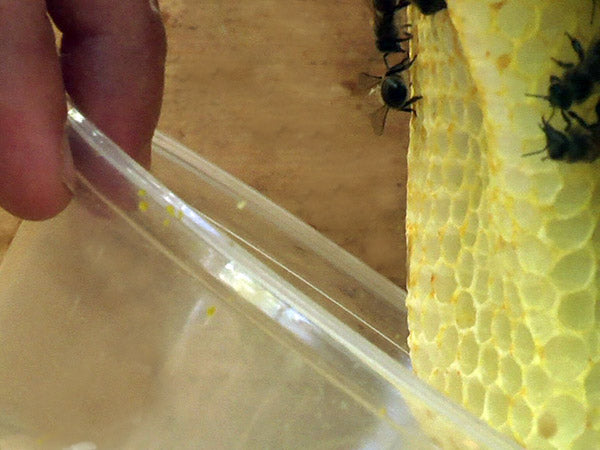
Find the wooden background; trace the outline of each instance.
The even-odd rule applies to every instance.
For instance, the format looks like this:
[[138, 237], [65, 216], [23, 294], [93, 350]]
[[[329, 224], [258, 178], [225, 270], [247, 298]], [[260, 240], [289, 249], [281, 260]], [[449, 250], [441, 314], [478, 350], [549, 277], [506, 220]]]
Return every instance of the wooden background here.
[[[161, 0], [169, 41], [165, 98], [159, 128], [250, 185], [306, 222], [397, 284], [405, 286], [405, 253], [404, 224], [406, 177], [405, 155], [408, 138], [408, 114], [390, 111], [384, 136], [374, 136], [368, 116], [380, 106], [376, 95], [369, 96], [356, 85], [360, 71], [381, 74], [384, 70], [382, 59], [374, 48], [369, 0], [340, 0], [333, 2], [318, 0], [257, 0], [226, 2], [219, 0]], [[6, 249], [18, 225], [18, 220], [0, 212], [0, 253]]]
[[224, 2], [220, 0], [162, 0], [161, 7], [165, 18], [169, 40], [166, 89], [160, 129], [257, 189], [272, 200], [288, 210], [401, 286], [405, 283], [405, 254], [404, 225], [406, 165], [405, 156], [408, 138], [408, 114], [394, 111], [390, 112], [384, 136], [374, 136], [368, 115], [379, 107], [378, 99], [356, 88], [359, 72], [382, 73], [384, 66], [374, 46], [369, 0], [340, 0], [333, 2], [318, 0], [252, 0], [240, 2]]

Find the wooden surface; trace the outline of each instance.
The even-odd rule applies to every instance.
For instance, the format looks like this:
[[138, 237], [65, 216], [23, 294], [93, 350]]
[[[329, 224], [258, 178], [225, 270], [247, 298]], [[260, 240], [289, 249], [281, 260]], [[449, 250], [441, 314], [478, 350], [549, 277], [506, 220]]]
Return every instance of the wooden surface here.
[[[169, 41], [164, 106], [159, 128], [255, 188], [396, 283], [405, 287], [404, 207], [405, 203], [405, 152], [408, 136], [408, 115], [393, 111], [389, 114], [384, 136], [374, 136], [368, 116], [380, 106], [376, 95], [368, 96], [356, 86], [360, 71], [381, 74], [384, 69], [380, 56], [374, 48], [368, 0], [340, 0], [332, 3], [319, 0], [254, 0], [243, 2], [224, 2], [220, 0], [161, 0]], [[18, 225], [18, 220], [0, 211], [0, 256], [5, 252]]]
[[0, 261], [2, 260], [8, 248], [11, 243], [21, 221], [0, 208]]
[[224, 2], [220, 0], [162, 0], [161, 7], [165, 18], [169, 41], [166, 89], [160, 129], [252, 186], [401, 286], [405, 285], [404, 205], [405, 201], [405, 153], [408, 137], [408, 114], [390, 111], [384, 136], [374, 136], [368, 116], [380, 106], [377, 95], [370, 96], [356, 88], [359, 72], [381, 73], [385, 67], [374, 47], [370, 12], [367, 0], [340, 0], [332, 3], [319, 0], [254, 0], [243, 2]]

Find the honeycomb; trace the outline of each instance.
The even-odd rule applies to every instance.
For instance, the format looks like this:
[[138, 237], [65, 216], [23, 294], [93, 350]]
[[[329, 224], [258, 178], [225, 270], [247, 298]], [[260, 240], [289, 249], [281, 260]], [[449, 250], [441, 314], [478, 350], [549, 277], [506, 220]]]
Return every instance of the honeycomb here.
[[[552, 59], [578, 61], [565, 31], [580, 40], [585, 49], [598, 35], [600, 19], [591, 24], [592, 0], [448, 0], [448, 9], [431, 16], [423, 16], [413, 7], [408, 16], [413, 26], [412, 54], [419, 57], [410, 72], [413, 92], [424, 96], [417, 104], [418, 116], [412, 119], [408, 164], [407, 233], [409, 270], [408, 299], [411, 357], [416, 374], [490, 424], [528, 448], [600, 448], [600, 318], [596, 318], [599, 303], [600, 219], [600, 162], [571, 164], [544, 159], [545, 153], [522, 156], [544, 148], [547, 140], [540, 126], [543, 117], [561, 131], [566, 125], [559, 112], [552, 112], [549, 101], [524, 95], [528, 93], [547, 95], [550, 75], [564, 72]], [[573, 109], [591, 124], [598, 120], [594, 112], [599, 90]]]

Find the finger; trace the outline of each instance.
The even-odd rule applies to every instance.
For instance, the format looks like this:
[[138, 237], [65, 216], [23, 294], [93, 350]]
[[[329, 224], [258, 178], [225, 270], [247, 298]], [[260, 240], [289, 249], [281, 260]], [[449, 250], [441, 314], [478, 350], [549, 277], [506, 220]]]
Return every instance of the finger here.
[[48, 9], [57, 26], [62, 32], [61, 57], [65, 87], [74, 102], [85, 115], [126, 151], [144, 165], [149, 165], [151, 139], [158, 120], [163, 90], [166, 41], [164, 29], [156, 3], [152, 0], [47, 0]]
[[0, 0], [0, 205], [15, 215], [29, 219], [43, 219], [54, 215], [64, 208], [69, 201], [70, 193], [63, 183], [63, 154], [61, 150], [66, 110], [62, 77], [54, 43], [54, 37], [46, 12], [46, 6], [43, 0]]

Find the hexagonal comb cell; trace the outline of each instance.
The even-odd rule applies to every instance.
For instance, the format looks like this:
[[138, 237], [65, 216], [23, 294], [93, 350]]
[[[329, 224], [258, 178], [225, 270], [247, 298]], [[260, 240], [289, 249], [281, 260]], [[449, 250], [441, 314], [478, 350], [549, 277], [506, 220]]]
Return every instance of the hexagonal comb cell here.
[[[411, 70], [413, 89], [423, 96], [417, 117], [412, 118], [408, 162], [407, 237], [410, 249], [409, 274], [427, 274], [428, 280], [415, 276], [408, 295], [411, 356], [418, 375], [422, 358], [428, 361], [423, 377], [496, 428], [513, 436], [520, 443], [531, 448], [583, 448], [600, 434], [600, 420], [592, 420], [600, 408], [600, 358], [597, 310], [600, 243], [600, 180], [597, 162], [566, 163], [548, 158], [547, 137], [540, 127], [543, 121], [567, 136], [596, 133], [596, 118], [597, 90], [562, 114], [548, 94], [549, 84], [566, 79], [576, 70], [591, 70], [588, 49], [596, 47], [598, 17], [590, 24], [592, 1], [497, 1], [466, 0], [449, 3], [448, 12], [428, 19], [412, 12], [413, 36], [411, 51], [419, 57]], [[458, 332], [455, 354], [443, 354], [448, 345], [433, 353], [422, 351], [438, 336], [434, 325], [442, 329], [453, 325]], [[443, 381], [428, 376], [441, 364], [445, 367], [459, 370]], [[415, 315], [420, 311], [436, 318], [422, 333], [423, 320]], [[584, 52], [582, 60], [571, 37], [576, 37]], [[427, 216], [417, 212], [431, 210]]]

